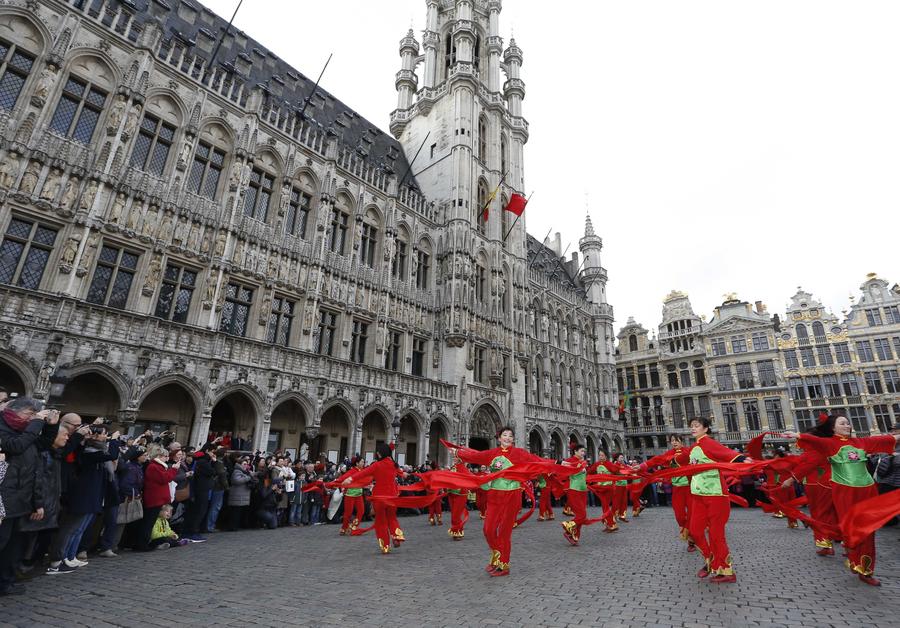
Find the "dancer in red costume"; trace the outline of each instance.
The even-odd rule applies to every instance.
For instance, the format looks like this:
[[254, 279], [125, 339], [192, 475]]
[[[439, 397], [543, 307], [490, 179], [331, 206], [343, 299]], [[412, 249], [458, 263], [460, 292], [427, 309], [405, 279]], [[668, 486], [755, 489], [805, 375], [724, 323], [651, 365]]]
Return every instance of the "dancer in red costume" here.
[[[852, 424], [843, 414], [830, 417], [821, 427], [825, 435], [831, 429], [833, 435], [829, 437], [816, 436], [808, 433], [798, 435], [792, 432], [784, 432], [788, 438], [798, 438], [798, 446], [805, 450], [815, 451], [828, 459], [831, 467], [832, 495], [835, 508], [839, 519], [855, 504], [861, 501], [879, 496], [873, 480], [867, 469], [868, 453], [892, 453], [900, 439], [900, 434], [860, 438], [852, 437]], [[874, 533], [867, 536], [859, 543], [852, 547], [845, 547], [848, 553], [846, 564], [864, 583], [874, 586], [880, 586], [880, 581], [874, 577], [875, 556], [875, 538]]]
[[[628, 480], [624, 479], [614, 483], [613, 504], [615, 516], [619, 521], [628, 522], [627, 514], [628, 496]], [[615, 462], [611, 463], [612, 467], [614, 473], [620, 473], [628, 468], [623, 454], [617, 454], [614, 458]]]
[[[685, 476], [676, 476], [671, 478], [672, 490], [672, 508], [680, 533], [680, 537], [688, 543], [687, 552], [696, 552], [696, 546], [689, 532], [691, 491], [689, 478]], [[651, 469], [658, 466], [668, 466], [674, 468], [686, 466], [690, 463], [689, 457], [690, 449], [684, 447], [682, 436], [673, 434], [670, 438], [671, 449], [663, 454], [650, 459], [641, 465], [640, 469]]]
[[[782, 503], [786, 503], [790, 502], [796, 498], [796, 494], [791, 484], [784, 484], [785, 478], [785, 473], [772, 470], [765, 470], [766, 483], [766, 487], [772, 492], [774, 499]], [[787, 518], [788, 528], [793, 529], [798, 528], [798, 522], [795, 518], [789, 517], [782, 512], [774, 512], [772, 516], [776, 518]], [[779, 450], [775, 455], [783, 459], [786, 455], [784, 451]]]
[[[467, 491], [462, 489], [450, 489], [447, 494], [451, 515], [451, 526], [448, 530], [448, 534], [455, 541], [461, 540], [464, 536], [464, 528], [469, 516], [467, 505]], [[466, 465], [456, 457], [453, 465], [450, 470], [462, 474], [471, 475]]]
[[[815, 520], [834, 526], [838, 526], [838, 518], [833, 501], [830, 463], [823, 455], [812, 449], [807, 449], [800, 457], [792, 472], [792, 476], [783, 481], [782, 488], [792, 488], [795, 482], [799, 481], [803, 484], [809, 507], [810, 515]], [[829, 423], [829, 416], [823, 413], [819, 418], [817, 425], [805, 431], [809, 435], [827, 438], [833, 436], [833, 421]], [[833, 540], [814, 528], [814, 540], [817, 555], [830, 556], [834, 555]]]
[[[432, 502], [429, 508], [429, 519], [428, 517], [429, 524], [433, 526], [438, 525], [442, 525], [442, 505], [443, 497], [440, 497]], [[439, 467], [436, 461], [432, 461], [431, 466], [432, 470], [437, 470]], [[438, 492], [443, 495], [443, 490]]]
[[[702, 553], [706, 562], [697, 575], [702, 579], [713, 573], [712, 583], [736, 583], [736, 576], [732, 566], [732, 559], [726, 540], [725, 527], [730, 515], [730, 501], [721, 474], [717, 469], [694, 474], [691, 479], [691, 504], [690, 535]], [[717, 442], [710, 437], [710, 420], [704, 417], [692, 419], [690, 426], [692, 434], [696, 441], [689, 454], [690, 464], [719, 462], [750, 462], [748, 457]]]
[[[348, 535], [352, 529], [357, 528], [365, 513], [365, 506], [363, 494], [363, 488], [359, 487], [353, 488], [345, 488], [343, 499], [343, 514], [340, 535]], [[337, 480], [342, 483], [346, 478], [352, 478], [365, 467], [365, 461], [360, 457], [354, 457], [351, 462], [351, 468]]]
[[[614, 532], [619, 530], [616, 520], [616, 513], [614, 503], [614, 487], [612, 481], [602, 481], [591, 485], [591, 489], [600, 500], [604, 520], [606, 527], [605, 532]], [[598, 459], [594, 466], [597, 473], [602, 474], [613, 474], [615, 466], [614, 463], [609, 462], [605, 453], [601, 450], [598, 454]]]
[[551, 520], [556, 519], [552, 507], [551, 495], [552, 493], [550, 483], [547, 476], [541, 475], [535, 481], [535, 488], [540, 489], [539, 506], [539, 521]]
[[381, 497], [399, 497], [399, 490], [396, 479], [405, 475], [397, 466], [393, 459], [393, 450], [387, 443], [379, 443], [376, 447], [375, 457], [376, 461], [364, 469], [360, 470], [351, 477], [343, 480], [343, 485], [348, 485], [352, 482], [358, 484], [363, 481], [374, 481], [374, 487], [372, 493], [375, 518], [375, 530], [381, 552], [387, 555], [391, 550], [391, 542], [397, 548], [405, 539], [404, 534], [396, 517], [397, 508], [376, 498]]
[[[479, 511], [480, 519], [484, 520], [486, 517], [487, 505], [487, 497], [488, 489], [487, 485], [483, 485], [476, 489], [475, 488], [476, 502], [476, 506]], [[480, 470], [474, 475], [486, 475], [488, 472], [487, 466], [481, 465]]]
[[[491, 480], [487, 492], [487, 511], [484, 523], [484, 535], [491, 552], [490, 561], [485, 570], [493, 577], [508, 576], [510, 571], [511, 537], [517, 514], [522, 505], [522, 489], [519, 481], [502, 478]], [[505, 426], [498, 432], [499, 447], [485, 451], [478, 451], [465, 448], [454, 451], [454, 455], [466, 463], [488, 465], [490, 472], [497, 472], [517, 464], [532, 462], [550, 462], [513, 445], [515, 440], [513, 427]]]
[[569, 476], [569, 485], [566, 491], [567, 501], [571, 507], [574, 517], [571, 521], [562, 522], [564, 538], [572, 545], [578, 545], [583, 526], [589, 525], [603, 519], [591, 520], [587, 518], [587, 493], [588, 489], [586, 481], [587, 474], [594, 473], [601, 464], [599, 461], [589, 466], [585, 459], [586, 451], [585, 446], [576, 443], [573, 449], [573, 455], [561, 463], [566, 466], [575, 467], [579, 472]]

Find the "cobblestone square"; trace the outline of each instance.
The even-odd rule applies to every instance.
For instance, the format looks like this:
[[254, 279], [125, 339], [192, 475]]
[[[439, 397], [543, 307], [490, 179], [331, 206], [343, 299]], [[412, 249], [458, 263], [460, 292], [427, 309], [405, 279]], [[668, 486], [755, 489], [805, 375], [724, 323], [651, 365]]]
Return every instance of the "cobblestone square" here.
[[90, 565], [70, 575], [40, 576], [25, 584], [28, 593], [3, 599], [0, 626], [101, 626], [242, 625], [265, 626], [575, 626], [844, 626], [885, 625], [900, 612], [900, 530], [887, 528], [878, 533], [878, 574], [884, 584], [879, 590], [861, 584], [842, 567], [840, 559], [815, 556], [809, 531], [788, 529], [784, 523], [755, 511], [733, 510], [728, 532], [739, 580], [735, 585], [713, 585], [694, 577], [701, 560], [679, 541], [669, 508], [649, 509], [616, 535], [605, 535], [599, 525], [586, 529], [580, 547], [570, 547], [562, 538], [559, 522], [538, 522], [534, 517], [514, 533], [511, 577], [490, 579], [482, 570], [488, 556], [477, 516], [469, 521], [464, 542], [452, 542], [444, 527], [430, 527], [425, 516], [400, 518], [409, 541], [389, 556], [379, 556], [373, 536], [343, 538], [334, 525], [214, 534], [207, 543], [144, 555], [126, 553], [115, 559], [90, 558]]

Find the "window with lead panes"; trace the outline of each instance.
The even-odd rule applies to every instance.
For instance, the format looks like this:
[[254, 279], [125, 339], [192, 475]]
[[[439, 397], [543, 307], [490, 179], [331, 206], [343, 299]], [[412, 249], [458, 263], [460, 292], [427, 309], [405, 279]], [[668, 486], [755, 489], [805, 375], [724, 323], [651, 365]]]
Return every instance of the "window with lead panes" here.
[[736, 371], [738, 382], [738, 387], [742, 389], [749, 389], [754, 388], [754, 382], [751, 365], [750, 363], [738, 363], [736, 366]]
[[150, 114], [145, 114], [132, 151], [131, 164], [138, 169], [148, 172], [160, 177], [164, 172], [174, 137], [175, 127]]
[[815, 423], [815, 419], [813, 419], [809, 410], [797, 410], [795, 413], [796, 422], [800, 431], [804, 431], [812, 427]]
[[59, 230], [34, 221], [14, 217], [10, 221], [0, 247], [0, 283], [12, 284], [29, 289], [38, 289]]
[[696, 418], [696, 414], [695, 410], [694, 399], [691, 397], [687, 397], [683, 399], [685, 416], [689, 420]]
[[752, 336], [752, 345], [754, 351], [761, 351], [769, 349], [769, 343], [768, 338], [766, 334], [761, 332], [755, 332]]
[[367, 345], [368, 343], [368, 335], [369, 323], [354, 319], [352, 328], [350, 352], [350, 361], [358, 363], [365, 363]]
[[219, 330], [225, 333], [242, 337], [246, 335], [250, 310], [252, 306], [253, 290], [237, 283], [228, 283], [221, 315]]
[[408, 252], [408, 244], [403, 240], [398, 238], [396, 241], [396, 247], [394, 257], [392, 261], [392, 276], [400, 280], [406, 280]]
[[730, 366], [726, 365], [716, 366], [716, 377], [719, 390], [729, 391], [734, 389], [734, 386]]
[[676, 398], [671, 400], [671, 403], [674, 427], [677, 429], [683, 428], [684, 422], [683, 403], [681, 399]]
[[880, 310], [875, 308], [865, 310], [867, 321], [869, 326], [879, 326], [883, 325], [883, 321]]
[[[413, 338], [412, 359], [412, 374], [418, 376], [424, 376], [425, 367], [426, 345], [427, 341], [423, 338]], [[527, 384], [528, 377], [525, 378]]]
[[729, 432], [739, 432], [739, 427], [738, 416], [736, 404], [735, 402], [722, 402], [722, 409], [725, 425], [725, 430]]
[[802, 400], [806, 398], [806, 391], [802, 379], [798, 377], [799, 378], [790, 378], [788, 382], [792, 401], [793, 400]]
[[709, 397], [703, 396], [698, 397], [699, 412], [700, 416], [710, 417], [711, 411]]
[[192, 163], [190, 176], [187, 185], [187, 190], [210, 199], [215, 200], [218, 187], [225, 160], [225, 152], [211, 145], [201, 141], [197, 146]]
[[400, 367], [401, 333], [398, 331], [389, 330], [388, 335], [388, 344], [386, 348], [385, 361], [385, 369], [393, 371], [398, 371]]
[[849, 418], [853, 427], [853, 430], [857, 432], [869, 432], [869, 422], [864, 407], [849, 407]]
[[754, 399], [750, 400], [745, 400], [742, 402], [744, 415], [748, 430], [755, 431], [761, 430], [760, 416], [759, 412], [758, 401]]
[[841, 381], [844, 395], [849, 396], [858, 396], [860, 393], [858, 381], [856, 375], [852, 374], [845, 374], [847, 373], [841, 375]]
[[817, 353], [819, 364], [824, 366], [833, 364], [834, 362], [832, 355], [830, 346], [826, 344], [827, 345], [819, 345], [817, 348]]
[[886, 392], [891, 393], [900, 393], [900, 378], [896, 369], [888, 369], [882, 372]]
[[274, 182], [274, 178], [264, 171], [254, 167], [251, 171], [250, 179], [245, 195], [245, 201], [244, 214], [264, 223], [267, 219], [270, 201]]
[[288, 205], [287, 216], [285, 222], [285, 232], [299, 237], [305, 240], [308, 222], [311, 208], [311, 203], [312, 197], [303, 191], [296, 188], [291, 188], [290, 199]]
[[791, 369], [795, 369], [799, 368], [799, 363], [797, 358], [796, 351], [792, 349], [788, 349], [783, 352], [784, 360], [786, 368]]
[[870, 394], [880, 394], [884, 392], [878, 371], [865, 371], [864, 376], [867, 392]]
[[816, 362], [813, 348], [800, 348], [800, 356], [802, 365], [807, 368], [811, 368], [816, 366]]
[[272, 301], [272, 307], [269, 317], [269, 322], [267, 332], [267, 342], [284, 346], [288, 346], [294, 317], [295, 306], [295, 302], [274, 294]]
[[484, 301], [486, 294], [486, 268], [479, 263], [476, 263], [475, 270], [475, 296], [478, 301]]
[[378, 231], [376, 226], [365, 221], [362, 226], [362, 233], [360, 245], [360, 262], [371, 268], [375, 268], [375, 256], [377, 243]]
[[836, 398], [841, 397], [841, 388], [838, 380], [838, 376], [834, 374], [825, 374], [823, 377], [823, 382], [825, 395], [830, 398]]
[[125, 308], [136, 271], [139, 255], [119, 247], [108, 245], [102, 245], [92, 281], [87, 296], [87, 301], [121, 309]]
[[872, 407], [876, 425], [878, 426], [879, 431], [885, 434], [889, 434], [891, 427], [891, 417], [886, 404], [877, 404]]
[[155, 311], [155, 316], [176, 322], [182, 323], [186, 322], [196, 284], [197, 272], [172, 264], [168, 264], [162, 280]]
[[426, 251], [419, 250], [417, 253], [416, 286], [418, 289], [427, 289], [429, 284], [430, 262], [430, 256]]
[[876, 354], [881, 361], [892, 360], [893, 356], [888, 338], [875, 338], [873, 342]]
[[487, 382], [486, 362], [486, 350], [482, 347], [476, 347], [474, 351], [475, 355], [474, 358], [474, 379], [477, 383], [484, 384]]
[[710, 341], [711, 342], [712, 355], [717, 356], [726, 355], [726, 346], [724, 338], [717, 338]]
[[851, 362], [851, 360], [848, 343], [836, 343], [834, 346], [836, 361], [840, 364], [846, 364]]
[[34, 61], [34, 55], [21, 49], [16, 45], [0, 40], [0, 91], [0, 109], [11, 111], [15, 106], [24, 84], [32, 69]]
[[339, 255], [344, 255], [349, 216], [338, 208], [334, 208], [332, 212], [328, 247], [330, 251]]
[[868, 340], [856, 342], [857, 356], [860, 361], [865, 362], [870, 362], [874, 361], [874, 355], [872, 351], [871, 343]]
[[747, 345], [746, 338], [739, 336], [731, 336], [732, 353], [740, 353], [747, 352]]
[[106, 103], [107, 95], [106, 91], [94, 86], [89, 82], [70, 75], [67, 80], [50, 124], [51, 128], [63, 136], [88, 145], [92, 138], [101, 113]]
[[773, 360], [762, 360], [757, 362], [757, 370], [761, 387], [771, 387], [777, 385], [776, 375], [775, 372]]
[[769, 429], [779, 430], [784, 429], [784, 416], [780, 399], [774, 398], [776, 399], [767, 399], [764, 401]]
[[337, 329], [337, 314], [326, 310], [321, 310], [319, 318], [315, 352], [322, 355], [333, 356], [334, 340]]
[[888, 324], [900, 324], [900, 306], [895, 305], [893, 306], [889, 306], [884, 308], [885, 319]]
[[810, 376], [803, 379], [806, 385], [808, 395], [810, 399], [822, 399], [823, 396], [823, 392], [821, 380], [819, 376]]

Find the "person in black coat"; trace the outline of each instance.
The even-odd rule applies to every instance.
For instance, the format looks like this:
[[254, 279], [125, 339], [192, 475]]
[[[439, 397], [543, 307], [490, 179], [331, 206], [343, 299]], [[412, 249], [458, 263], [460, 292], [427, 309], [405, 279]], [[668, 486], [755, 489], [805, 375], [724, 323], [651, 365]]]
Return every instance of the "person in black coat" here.
[[185, 538], [192, 542], [202, 542], [206, 540], [200, 533], [205, 529], [206, 518], [210, 500], [217, 473], [212, 463], [216, 460], [214, 451], [217, 446], [213, 443], [206, 443], [200, 451], [193, 454], [193, 472], [190, 501], [187, 505], [185, 520]]
[[44, 474], [40, 472], [41, 460], [37, 444], [46, 420], [58, 421], [58, 411], [43, 410], [43, 402], [27, 397], [19, 397], [9, 402], [0, 413], [0, 450], [6, 454], [8, 466], [6, 476], [0, 487], [0, 496], [5, 506], [6, 516], [0, 524], [0, 597], [14, 593], [15, 565], [19, 560], [22, 547], [20, 525], [26, 519], [39, 520], [44, 518]]

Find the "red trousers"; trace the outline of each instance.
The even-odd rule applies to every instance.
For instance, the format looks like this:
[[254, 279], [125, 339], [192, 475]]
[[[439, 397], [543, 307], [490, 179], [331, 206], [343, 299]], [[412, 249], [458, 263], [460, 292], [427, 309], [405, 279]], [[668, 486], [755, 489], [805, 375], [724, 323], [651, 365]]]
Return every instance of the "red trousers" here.
[[396, 516], [396, 507], [386, 505], [379, 500], [374, 501], [375, 531], [380, 549], [384, 553], [388, 553], [390, 549], [392, 537], [400, 541], [406, 540], [405, 539]]
[[579, 540], [581, 529], [587, 520], [587, 491], [567, 490], [567, 501], [573, 513], [574, 517], [570, 522], [574, 525], [570, 531], [574, 539]]
[[[838, 525], [838, 519], [833, 500], [831, 487], [819, 484], [809, 483], [805, 485], [805, 490], [808, 500], [808, 504], [811, 517], [816, 520], [833, 525]], [[815, 546], [819, 548], [833, 548], [833, 540], [814, 532], [815, 542]]]
[[541, 489], [540, 488], [539, 509], [539, 519], [543, 520], [546, 519], [553, 519], [554, 515], [552, 507], [551, 496], [551, 490], [549, 485]]
[[727, 495], [715, 496], [692, 495], [690, 506], [690, 535], [706, 559], [708, 568], [711, 574], [733, 575], [732, 560], [726, 539], [725, 528], [730, 515], [730, 501]]
[[[877, 496], [878, 492], [875, 484], [865, 487], [852, 487], [832, 482], [832, 498], [838, 520], [857, 502]], [[848, 557], [845, 564], [853, 571], [862, 575], [873, 575], [875, 565], [875, 537], [873, 533], [865, 538], [856, 546], [852, 548], [844, 547]]]
[[595, 493], [598, 497], [600, 501], [602, 510], [602, 515], [607, 529], [612, 530], [618, 529], [616, 521], [616, 514], [614, 502], [614, 486], [610, 485], [601, 485], [596, 488]]
[[638, 483], [639, 484], [629, 484], [626, 488], [631, 502], [632, 510], [632, 516], [638, 516], [638, 514], [642, 509], [640, 501], [640, 497], [645, 487]]
[[624, 518], [627, 514], [627, 506], [628, 486], [614, 485], [613, 504], [615, 516], [619, 518]]
[[451, 515], [451, 526], [448, 532], [452, 537], [462, 538], [464, 535], [464, 527], [468, 519], [467, 500], [466, 494], [460, 494], [448, 493], [448, 499]]
[[[786, 504], [797, 498], [796, 497], [796, 493], [793, 486], [785, 487], [780, 487], [775, 489], [775, 498], [782, 503]], [[797, 527], [798, 523], [796, 519], [788, 517], [788, 526], [792, 528]]]
[[364, 496], [357, 496], [347, 496], [345, 495], [343, 499], [343, 506], [344, 506], [341, 530], [346, 532], [351, 525], [360, 522], [364, 516], [365, 512]]
[[475, 490], [476, 496], [476, 506], [480, 513], [483, 519], [485, 516], [488, 503], [487, 495], [488, 491], [479, 488]]
[[435, 523], [442, 515], [442, 506], [443, 496], [430, 503], [428, 511], [429, 515], [429, 522]]
[[487, 490], [487, 509], [483, 532], [488, 545], [492, 552], [491, 559], [494, 565], [501, 569], [509, 569], [511, 546], [511, 536], [517, 514], [521, 507], [522, 493], [521, 489], [513, 490]]
[[675, 518], [680, 530], [681, 539], [690, 541], [689, 529], [690, 523], [690, 510], [691, 490], [689, 485], [683, 486], [678, 486], [672, 485], [672, 506]]

